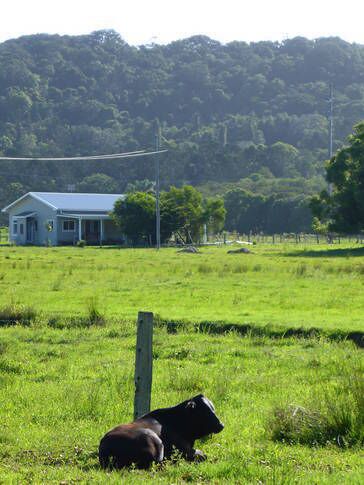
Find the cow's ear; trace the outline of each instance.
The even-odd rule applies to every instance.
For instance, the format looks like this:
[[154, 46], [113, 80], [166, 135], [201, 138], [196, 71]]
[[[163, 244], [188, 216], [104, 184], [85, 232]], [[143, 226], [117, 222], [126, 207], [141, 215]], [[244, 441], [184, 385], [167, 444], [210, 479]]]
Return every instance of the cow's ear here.
[[186, 409], [191, 410], [195, 408], [196, 407], [196, 403], [194, 401], [190, 400], [191, 401], [188, 401], [186, 405]]

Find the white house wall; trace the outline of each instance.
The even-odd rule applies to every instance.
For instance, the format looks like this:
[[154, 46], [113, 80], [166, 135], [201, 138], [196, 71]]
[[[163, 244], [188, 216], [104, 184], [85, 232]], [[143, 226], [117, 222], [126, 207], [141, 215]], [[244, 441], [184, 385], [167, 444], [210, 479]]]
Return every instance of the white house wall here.
[[[78, 241], [79, 231], [79, 223], [78, 219], [76, 219], [68, 217], [62, 217], [58, 216], [57, 231], [59, 244], [72, 244]], [[65, 221], [66, 220], [73, 220], [75, 223], [75, 231], [69, 232], [71, 231], [64, 231], [63, 228], [63, 221]]]
[[[26, 230], [25, 219], [22, 219], [24, 226], [24, 234], [20, 236], [19, 226], [20, 222], [18, 220], [18, 234], [13, 236], [13, 224], [14, 216], [20, 213], [27, 212], [36, 212], [37, 227], [38, 226], [35, 236], [34, 244], [41, 245], [46, 245], [48, 240], [51, 245], [57, 245], [57, 212], [40, 201], [28, 196], [10, 208], [8, 209], [9, 221], [9, 239], [17, 244], [26, 244]], [[46, 223], [49, 219], [54, 221], [53, 227], [54, 227], [53, 231], [49, 232], [46, 227]]]

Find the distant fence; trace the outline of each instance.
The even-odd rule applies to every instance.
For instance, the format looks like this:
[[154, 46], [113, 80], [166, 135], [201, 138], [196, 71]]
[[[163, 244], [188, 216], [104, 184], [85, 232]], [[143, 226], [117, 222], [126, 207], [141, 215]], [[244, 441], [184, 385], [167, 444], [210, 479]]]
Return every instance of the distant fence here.
[[228, 244], [239, 243], [262, 244], [285, 244], [289, 243], [296, 244], [348, 244], [364, 244], [364, 234], [351, 235], [331, 234], [317, 234], [295, 233], [272, 234], [252, 233], [243, 234], [235, 232], [231, 232], [217, 237], [212, 236], [208, 238], [205, 244]]
[[[264, 244], [285, 244], [289, 243], [294, 244], [364, 244], [364, 234], [347, 235], [335, 234], [318, 234], [296, 233], [271, 234], [255, 233], [249, 233], [228, 232], [218, 235], [210, 235], [205, 242], [200, 241], [197, 245], [220, 245], [237, 243]], [[0, 244], [6, 244], [9, 242], [8, 227], [0, 227]], [[162, 246], [179, 246], [173, 242]], [[132, 246], [135, 247], [149, 247], [148, 243], [140, 246]]]

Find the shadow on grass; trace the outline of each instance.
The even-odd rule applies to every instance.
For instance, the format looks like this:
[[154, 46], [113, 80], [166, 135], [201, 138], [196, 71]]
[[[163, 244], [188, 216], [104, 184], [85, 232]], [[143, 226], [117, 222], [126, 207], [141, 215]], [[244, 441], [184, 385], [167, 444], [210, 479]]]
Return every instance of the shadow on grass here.
[[304, 339], [323, 337], [333, 341], [343, 341], [347, 340], [352, 341], [358, 348], [364, 348], [364, 332], [358, 331], [347, 332], [339, 330], [326, 332], [319, 328], [304, 328], [300, 327], [296, 328], [274, 328], [267, 325], [262, 327], [246, 324], [231, 324], [220, 322], [207, 322], [191, 323], [180, 321], [168, 321], [160, 320], [158, 324], [166, 327], [168, 333], [174, 334], [180, 330], [184, 330], [193, 328], [194, 331], [216, 335], [221, 335], [233, 332], [239, 335], [250, 335], [256, 337], [281, 338], [292, 338], [292, 337]]
[[301, 257], [315, 257], [319, 258], [326, 257], [355, 257], [364, 256], [364, 247], [359, 247], [355, 248], [339, 248], [311, 250], [306, 250], [294, 251], [283, 253], [284, 256]]

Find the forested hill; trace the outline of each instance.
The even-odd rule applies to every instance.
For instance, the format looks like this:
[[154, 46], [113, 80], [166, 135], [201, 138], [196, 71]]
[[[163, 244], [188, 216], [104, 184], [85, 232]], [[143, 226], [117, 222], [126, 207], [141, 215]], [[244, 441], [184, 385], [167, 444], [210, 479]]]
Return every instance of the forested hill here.
[[[299, 37], [279, 43], [269, 42], [250, 43], [234, 42], [223, 44], [203, 36], [197, 36], [167, 45], [129, 46], [115, 31], [99, 31], [89, 35], [79, 36], [38, 35], [23, 37], [0, 44], [0, 153], [7, 156], [50, 156], [99, 154], [151, 147], [154, 141], [155, 119], [160, 119], [164, 143], [170, 150], [163, 163], [163, 185], [182, 184], [231, 183], [258, 173], [265, 178], [312, 178], [323, 173], [323, 162], [327, 157], [328, 135], [329, 82], [335, 84], [335, 147], [340, 146], [356, 121], [364, 118], [364, 46], [348, 43], [338, 38], [323, 38], [312, 41]], [[153, 164], [149, 158], [131, 161], [66, 164], [44, 163], [0, 163], [0, 201], [11, 199], [17, 190], [65, 190], [68, 184], [81, 182], [83, 178], [95, 173], [107, 174], [114, 179], [108, 181], [114, 189], [123, 191], [127, 183], [154, 178]]]

